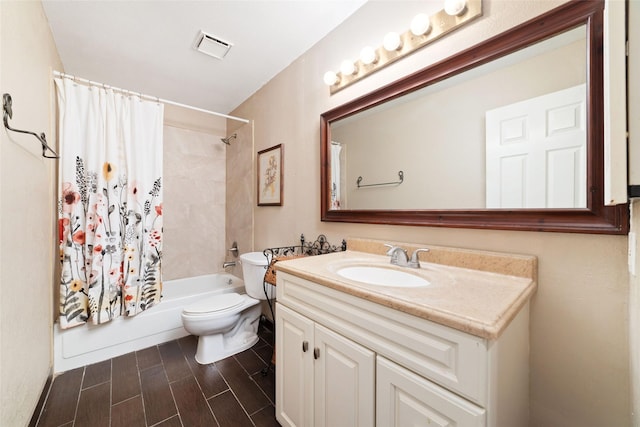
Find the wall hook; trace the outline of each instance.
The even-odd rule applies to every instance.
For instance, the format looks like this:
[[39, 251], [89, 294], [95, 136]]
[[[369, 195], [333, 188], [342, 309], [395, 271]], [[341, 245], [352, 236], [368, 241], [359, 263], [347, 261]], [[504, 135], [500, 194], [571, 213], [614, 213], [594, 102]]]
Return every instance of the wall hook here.
[[12, 117], [13, 113], [12, 108], [12, 99], [10, 94], [6, 93], [3, 96], [3, 120], [5, 128], [11, 131], [21, 133], [29, 134], [34, 136], [40, 141], [42, 148], [42, 153], [43, 157], [48, 158], [54, 158], [56, 159], [60, 157], [47, 143], [45, 134], [43, 132], [39, 135], [33, 132], [29, 131], [15, 129], [11, 127], [8, 123], [8, 119]]

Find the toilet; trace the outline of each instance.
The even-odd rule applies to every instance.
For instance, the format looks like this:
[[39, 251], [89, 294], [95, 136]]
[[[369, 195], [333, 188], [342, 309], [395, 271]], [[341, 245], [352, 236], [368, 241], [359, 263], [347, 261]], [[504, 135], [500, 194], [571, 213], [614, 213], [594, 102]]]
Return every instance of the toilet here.
[[263, 283], [264, 276], [268, 261], [262, 252], [250, 252], [239, 256], [242, 267], [246, 294], [230, 293], [219, 294], [194, 303], [184, 308], [181, 316], [184, 329], [191, 334], [199, 337], [195, 359], [199, 364], [209, 364], [243, 351], [253, 346], [258, 340], [257, 330], [261, 311], [260, 300], [266, 299]]

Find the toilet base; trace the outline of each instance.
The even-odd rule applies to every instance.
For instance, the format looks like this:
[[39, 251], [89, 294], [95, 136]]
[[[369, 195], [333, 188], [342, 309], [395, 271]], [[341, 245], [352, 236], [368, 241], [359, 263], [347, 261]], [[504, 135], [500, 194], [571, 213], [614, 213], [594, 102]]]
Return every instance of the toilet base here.
[[247, 315], [231, 330], [225, 333], [221, 333], [209, 335], [203, 335], [199, 337], [195, 359], [199, 364], [209, 364], [241, 352], [250, 348], [258, 342], [259, 338], [257, 334], [261, 309], [259, 304], [249, 309]]

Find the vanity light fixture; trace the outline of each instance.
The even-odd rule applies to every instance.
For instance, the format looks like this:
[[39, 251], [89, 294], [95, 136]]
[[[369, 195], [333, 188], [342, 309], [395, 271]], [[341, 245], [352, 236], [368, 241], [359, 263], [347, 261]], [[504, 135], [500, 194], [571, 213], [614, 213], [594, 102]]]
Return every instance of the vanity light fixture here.
[[430, 43], [455, 30], [482, 15], [482, 0], [444, 0], [444, 8], [431, 16], [423, 13], [416, 15], [411, 22], [409, 30], [401, 34], [395, 33], [389, 33], [384, 37], [382, 46], [376, 49], [369, 47], [362, 49], [359, 60], [355, 62], [344, 61], [341, 65], [339, 74], [329, 70], [324, 76], [324, 81], [332, 94], [367, 76], [372, 73], [414, 52]]
[[323, 79], [325, 84], [329, 86], [332, 86], [338, 84], [340, 80], [338, 76], [335, 72], [331, 71], [327, 71], [324, 75]]
[[398, 50], [402, 47], [402, 41], [399, 34], [395, 32], [390, 32], [385, 35], [383, 42], [383, 46], [388, 52], [392, 52]]
[[345, 76], [353, 75], [356, 71], [356, 66], [353, 61], [348, 60], [344, 60], [341, 64], [340, 69], [341, 74]]
[[378, 56], [376, 51], [370, 46], [365, 46], [367, 47], [363, 48], [360, 54], [360, 60], [364, 65], [368, 65], [375, 64], [378, 60]]
[[445, 0], [445, 4], [444, 9], [447, 14], [451, 16], [457, 16], [463, 13], [466, 7], [466, 0]]
[[411, 33], [416, 36], [421, 36], [427, 33], [431, 30], [431, 24], [429, 16], [423, 13], [420, 13], [414, 17], [411, 23], [410, 28]]

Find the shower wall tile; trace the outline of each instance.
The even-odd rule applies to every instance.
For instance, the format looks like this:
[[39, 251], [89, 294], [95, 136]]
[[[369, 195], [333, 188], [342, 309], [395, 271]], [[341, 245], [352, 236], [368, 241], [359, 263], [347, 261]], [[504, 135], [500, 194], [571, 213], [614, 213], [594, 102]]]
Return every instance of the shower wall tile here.
[[164, 233], [163, 256], [163, 279], [167, 280], [213, 273], [221, 271], [225, 255], [226, 155], [226, 146], [220, 142], [220, 137], [212, 134], [169, 126], [164, 126], [164, 190], [163, 219]]
[[[231, 246], [233, 241], [237, 241], [240, 253], [250, 252], [254, 250], [253, 243], [253, 210], [255, 202], [254, 192], [255, 168], [253, 161], [254, 155], [253, 130], [252, 124], [245, 124], [234, 130], [238, 137], [227, 150], [227, 162], [226, 166], [228, 173], [226, 187], [226, 238], [227, 248]], [[242, 276], [241, 267], [235, 266], [232, 271], [234, 275]], [[228, 259], [232, 259], [228, 253]]]

